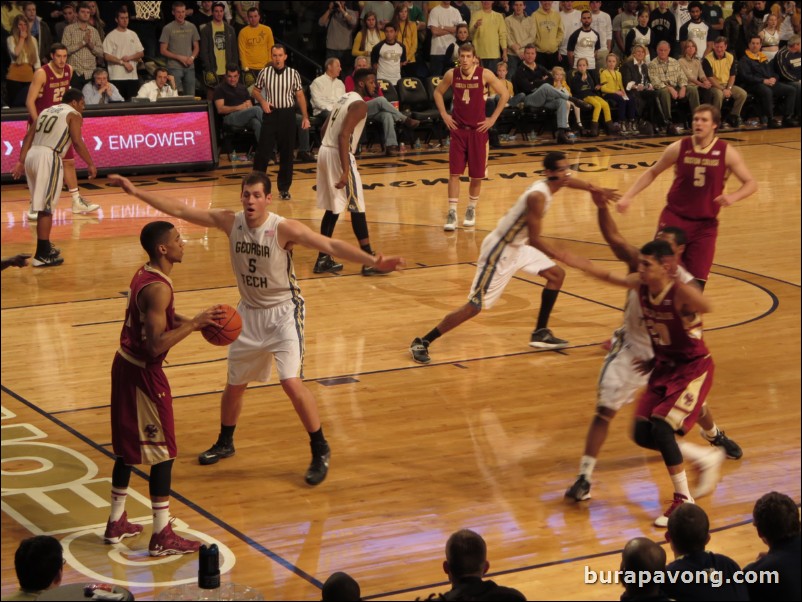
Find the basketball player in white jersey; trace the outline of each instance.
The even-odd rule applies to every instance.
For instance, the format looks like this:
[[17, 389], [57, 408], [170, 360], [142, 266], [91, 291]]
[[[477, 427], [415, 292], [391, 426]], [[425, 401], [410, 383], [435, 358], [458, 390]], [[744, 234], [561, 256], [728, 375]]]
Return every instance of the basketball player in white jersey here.
[[31, 196], [31, 210], [38, 213], [37, 228], [37, 246], [32, 262], [32, 267], [47, 267], [61, 265], [64, 260], [52, 246], [49, 239], [52, 228], [52, 213], [59, 199], [64, 175], [62, 159], [72, 145], [87, 165], [90, 179], [96, 176], [97, 170], [82, 137], [82, 115], [85, 105], [82, 92], [70, 88], [64, 93], [61, 103], [40, 111], [34, 124], [27, 130], [19, 159], [12, 172], [15, 180], [25, 173]]
[[[350, 213], [353, 231], [362, 250], [373, 255], [370, 243], [365, 211], [364, 195], [360, 176], [353, 153], [358, 145], [367, 117], [367, 103], [362, 99], [366, 96], [374, 96], [376, 91], [376, 75], [371, 69], [357, 69], [353, 75], [355, 90], [340, 97], [322, 128], [321, 133], [322, 144], [317, 159], [317, 176], [316, 180], [317, 206], [326, 211], [321, 222], [320, 233], [324, 236], [331, 238], [340, 214], [347, 209]], [[342, 264], [334, 262], [331, 256], [321, 252], [313, 269], [314, 273], [337, 272], [343, 268]], [[363, 266], [362, 276], [385, 274], [373, 267]]]
[[200, 464], [212, 464], [235, 453], [233, 435], [242, 408], [244, 392], [251, 381], [267, 382], [270, 376], [271, 360], [275, 357], [281, 385], [293, 405], [310, 437], [313, 458], [304, 480], [310, 485], [317, 485], [326, 478], [330, 456], [330, 448], [324, 436], [314, 394], [301, 382], [304, 347], [304, 301], [294, 273], [292, 250], [296, 244], [389, 272], [403, 268], [403, 258], [368, 254], [347, 243], [319, 235], [300, 222], [282, 217], [267, 210], [271, 200], [271, 181], [264, 172], [252, 172], [243, 179], [241, 195], [242, 211], [235, 212], [227, 209], [200, 210], [163, 195], [139, 189], [126, 178], [116, 175], [109, 176], [110, 182], [158, 210], [200, 226], [219, 228], [229, 237], [231, 262], [241, 298], [238, 308], [243, 324], [241, 335], [229, 346], [227, 383], [221, 399], [221, 431], [217, 442], [199, 457]]

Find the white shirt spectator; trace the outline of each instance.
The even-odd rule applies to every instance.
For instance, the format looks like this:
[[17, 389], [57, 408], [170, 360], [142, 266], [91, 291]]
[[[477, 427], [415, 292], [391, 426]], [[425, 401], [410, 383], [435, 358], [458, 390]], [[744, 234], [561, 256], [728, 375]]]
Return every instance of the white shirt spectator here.
[[610, 45], [612, 38], [612, 20], [608, 14], [600, 10], [599, 13], [592, 14], [591, 28], [599, 34], [601, 49], [607, 49]]
[[159, 88], [155, 80], [146, 83], [141, 86], [137, 95], [137, 98], [147, 98], [152, 101], [156, 101], [157, 98], [164, 98], [175, 97], [179, 95], [177, 88], [173, 88], [170, 84], [166, 84], [161, 88]]
[[[442, 28], [450, 27], [454, 27], [463, 21], [459, 11], [452, 6], [447, 8], [438, 5], [430, 11], [427, 26], [430, 27], [434, 26]], [[444, 55], [448, 47], [455, 42], [455, 36], [452, 34], [446, 34], [441, 36], [432, 36], [431, 43], [431, 55]]]
[[395, 85], [401, 77], [401, 63], [407, 60], [405, 46], [397, 41], [391, 44], [384, 40], [374, 47], [371, 53], [371, 60], [373, 64], [377, 65], [377, 78], [391, 83]]
[[[107, 34], [103, 42], [103, 49], [104, 53], [120, 58], [133, 55], [145, 51], [136, 32], [129, 29], [122, 31], [116, 28]], [[107, 61], [107, 67], [110, 80], [134, 80], [138, 79], [137, 69], [128, 72], [123, 65], [117, 64]]]
[[323, 110], [331, 112], [336, 103], [346, 92], [344, 83], [336, 77], [332, 78], [326, 72], [313, 81], [310, 87], [311, 102], [313, 110], [313, 115], [319, 115]]
[[562, 11], [559, 13], [562, 21], [564, 34], [559, 50], [559, 54], [563, 55], [567, 55], [567, 50], [568, 40], [575, 31], [581, 28], [581, 11], [574, 9], [570, 13]]

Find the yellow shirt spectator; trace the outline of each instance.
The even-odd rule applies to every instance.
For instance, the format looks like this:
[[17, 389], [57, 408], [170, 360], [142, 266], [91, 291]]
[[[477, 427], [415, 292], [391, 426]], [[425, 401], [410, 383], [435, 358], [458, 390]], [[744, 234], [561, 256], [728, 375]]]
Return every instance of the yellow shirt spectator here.
[[238, 38], [238, 42], [241, 66], [246, 70], [260, 70], [267, 66], [272, 60], [271, 51], [274, 41], [273, 33], [270, 27], [260, 23], [255, 27], [248, 25], [240, 31]]

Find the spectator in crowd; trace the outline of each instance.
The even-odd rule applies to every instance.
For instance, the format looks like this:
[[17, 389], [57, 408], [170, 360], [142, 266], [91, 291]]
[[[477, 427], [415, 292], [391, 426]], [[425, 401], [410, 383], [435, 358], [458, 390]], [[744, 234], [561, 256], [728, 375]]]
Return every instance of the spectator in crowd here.
[[134, 1], [134, 14], [129, 13], [129, 25], [130, 29], [136, 32], [144, 47], [144, 56], [151, 60], [156, 58], [158, 49], [157, 42], [159, 35], [159, 29], [161, 25], [161, 6], [164, 2], [158, 1], [145, 2], [139, 1]]
[[[507, 89], [509, 95], [509, 99], [506, 106], [515, 107], [525, 101], [525, 94], [521, 93], [515, 95], [512, 81], [507, 79], [508, 71], [508, 65], [504, 62], [498, 62], [496, 73], [497, 77]], [[500, 99], [500, 95], [493, 93], [492, 89], [488, 88], [488, 96], [486, 102], [486, 116], [492, 115], [496, 108]]]
[[22, 9], [28, 23], [28, 28], [31, 36], [36, 40], [40, 55], [40, 63], [49, 61], [49, 49], [54, 41], [49, 27], [41, 18], [37, 16], [37, 10], [36, 3], [29, 1], [20, 3]]
[[226, 64], [238, 64], [239, 60], [238, 44], [234, 28], [224, 21], [225, 8], [222, 2], [214, 2], [212, 9], [212, 21], [203, 27], [200, 32], [200, 57], [204, 75], [204, 81], [207, 91], [207, 100], [213, 100], [214, 90], [223, 79], [226, 71]]
[[14, 561], [15, 569], [20, 588], [17, 592], [3, 600], [35, 600], [43, 591], [57, 587], [62, 583], [64, 562], [62, 546], [54, 536], [40, 535], [24, 539], [16, 551]]
[[361, 600], [361, 592], [359, 584], [349, 574], [342, 572], [335, 572], [322, 584], [322, 602], [348, 602]]
[[724, 24], [723, 35], [728, 41], [728, 46], [736, 61], [743, 57], [747, 48], [748, 42], [746, 35], [746, 23], [748, 12], [748, 3], [737, 0], [732, 3], [732, 12], [730, 16], [726, 18]]
[[318, 25], [326, 29], [326, 58], [338, 58], [345, 68], [352, 63], [351, 53], [352, 49], [351, 36], [359, 21], [358, 11], [348, 9], [345, 1], [330, 1], [326, 10], [318, 21]]
[[676, 21], [673, 13], [669, 9], [670, 2], [666, 1], [660, 0], [650, 14], [649, 27], [651, 31], [649, 51], [649, 56], [653, 58], [657, 54], [656, 50], [657, 46], [661, 41], [665, 41], [669, 43], [671, 48], [675, 46], [678, 33]]
[[523, 58], [524, 49], [527, 44], [534, 43], [537, 32], [534, 20], [525, 14], [525, 2], [522, 0], [515, 0], [512, 5], [513, 9], [513, 13], [504, 19], [507, 33], [507, 46], [508, 50], [507, 54], [508, 74], [513, 75]]
[[[200, 33], [201, 28], [213, 20], [213, 4], [212, 0], [203, 0], [198, 2], [194, 8], [187, 8], [187, 18], [198, 30]], [[225, 13], [225, 4], [224, 6], [224, 15]]]
[[619, 63], [627, 57], [626, 50], [626, 40], [629, 33], [638, 23], [638, 16], [637, 11], [639, 2], [635, 1], [630, 0], [623, 2], [623, 10], [616, 15], [612, 22], [613, 39], [614, 41], [613, 51], [619, 56]]
[[632, 50], [632, 58], [624, 63], [621, 69], [622, 81], [627, 95], [635, 101], [637, 114], [645, 120], [648, 114], [650, 123], [654, 123], [659, 121], [656, 114], [657, 93], [650, 81], [648, 66], [645, 59], [647, 52], [646, 47], [642, 45], [633, 45]]
[[137, 94], [137, 98], [147, 98], [151, 101], [156, 101], [157, 98], [166, 98], [178, 96], [179, 94], [174, 76], [168, 73], [167, 69], [163, 67], [157, 67], [154, 74], [155, 79], [147, 82], [141, 86]]
[[224, 124], [231, 127], [248, 128], [254, 133], [255, 142], [259, 141], [261, 133], [263, 114], [262, 108], [254, 104], [247, 89], [240, 81], [240, 74], [236, 62], [226, 65], [226, 74], [223, 81], [215, 88], [213, 98], [216, 111], [222, 118]]
[[109, 71], [109, 78], [125, 100], [130, 100], [138, 91], [138, 81], [137, 64], [144, 55], [144, 48], [137, 34], [132, 30], [128, 29], [129, 19], [129, 14], [125, 5], [118, 8], [115, 20], [117, 24], [116, 28], [107, 34], [103, 42], [104, 57]]
[[686, 0], [684, 1], [677, 1], [673, 3], [672, 8], [677, 27], [677, 38], [674, 43], [674, 50], [678, 51], [679, 47], [679, 43], [682, 39], [681, 34], [682, 27], [692, 19], [689, 10], [689, 2]]
[[750, 599], [745, 583], [735, 583], [734, 575], [741, 570], [739, 565], [728, 556], [704, 550], [710, 540], [708, 516], [699, 505], [686, 503], [681, 505], [672, 512], [668, 519], [667, 531], [665, 536], [671, 547], [675, 560], [666, 566], [666, 571], [673, 571], [677, 574], [707, 574], [710, 579], [695, 579], [687, 583], [682, 578], [673, 583], [669, 579], [663, 586], [664, 592], [674, 600], [707, 600], [746, 601]]
[[774, 71], [779, 77], [782, 82], [790, 84], [796, 87], [798, 96], [800, 93], [800, 75], [802, 75], [802, 58], [800, 55], [800, 34], [794, 34], [788, 41], [787, 45], [780, 49], [778, 53], [774, 56], [773, 67]]
[[601, 10], [601, 0], [590, 0], [589, 5], [592, 17], [591, 22], [591, 28], [598, 33], [600, 40], [600, 49], [596, 55], [596, 61], [601, 65], [605, 64], [607, 54], [612, 51], [612, 21], [610, 15]]
[[97, 58], [103, 58], [103, 47], [98, 31], [89, 24], [90, 8], [86, 2], [81, 2], [78, 8], [78, 15], [76, 23], [65, 27], [62, 43], [67, 47], [68, 55], [68, 63], [73, 69], [71, 87], [81, 89], [97, 67]]
[[445, 549], [446, 559], [443, 563], [443, 570], [447, 574], [452, 587], [450, 591], [440, 597], [445, 600], [495, 600], [522, 601], [526, 600], [525, 596], [517, 590], [498, 585], [494, 581], [482, 579], [489, 569], [490, 565], [487, 559], [487, 547], [483, 538], [476, 532], [466, 529], [462, 529], [452, 534], [447, 541]]
[[22, 14], [22, 10], [18, 2], [7, 1], [3, 1], [0, 10], [0, 14], [2, 17], [2, 27], [6, 32], [10, 32], [12, 27], [13, 21], [16, 16]]
[[[737, 81], [740, 86], [758, 98], [761, 106], [761, 122], [772, 127], [780, 127], [784, 125], [794, 127], [799, 126], [799, 88], [783, 82], [778, 79], [765, 55], [760, 51], [762, 39], [758, 36], [752, 36], [746, 53], [740, 60], [738, 66]], [[782, 116], [775, 119], [774, 108], [775, 102], [782, 100], [781, 106]]]
[[592, 14], [588, 9], [581, 12], [581, 27], [572, 33], [567, 44], [567, 63], [569, 67], [577, 67], [579, 59], [584, 58], [591, 70], [595, 70], [596, 66], [596, 54], [601, 48], [601, 39], [598, 33], [592, 29]]
[[559, 63], [565, 68], [570, 70], [574, 66], [572, 62], [568, 62], [567, 58], [568, 52], [567, 48], [568, 42], [573, 33], [580, 29], [581, 25], [581, 12], [573, 9], [573, 1], [564, 1], [560, 3], [560, 12], [559, 12], [563, 27], [563, 37], [559, 49]]
[[594, 71], [590, 70], [587, 58], [583, 57], [577, 60], [577, 66], [570, 81], [571, 89], [575, 97], [591, 105], [593, 109], [591, 126], [589, 132], [583, 132], [584, 135], [599, 136], [599, 117], [603, 113], [608, 134], [616, 134], [619, 130], [619, 126], [613, 122], [609, 103], [600, 96], [601, 84], [597, 81]]
[[692, 112], [700, 104], [697, 89], [687, 87], [687, 79], [677, 60], [669, 56], [671, 45], [665, 41], [661, 41], [657, 47], [657, 56], [649, 64], [649, 77], [653, 86], [657, 92], [658, 103], [662, 116], [668, 127], [667, 131], [668, 135], [679, 135], [679, 129], [672, 121], [672, 101], [687, 99]]
[[696, 56], [701, 60], [705, 53], [709, 28], [702, 18], [702, 6], [700, 2], [695, 1], [688, 4], [688, 11], [691, 19], [680, 28], [679, 38], [681, 46], [680, 56], [685, 56], [684, 43], [690, 41], [694, 42], [696, 49]]
[[759, 32], [761, 40], [761, 52], [766, 56], [769, 61], [773, 59], [779, 49], [780, 39], [779, 21], [777, 15], [771, 13], [767, 15], [763, 28]]
[[[632, 48], [636, 45], [641, 45], [647, 50], [651, 43], [651, 30], [648, 25], [650, 16], [649, 8], [643, 7], [638, 10], [637, 17], [637, 24], [628, 33], [625, 40], [625, 57], [630, 57], [632, 54]], [[648, 63], [650, 59], [648, 52], [644, 58], [645, 62]]]
[[199, 53], [199, 33], [195, 25], [186, 20], [186, 6], [183, 1], [178, 0], [172, 3], [172, 12], [174, 20], [164, 26], [159, 40], [160, 44], [160, 53], [168, 59], [167, 64], [168, 70], [175, 80], [180, 94], [194, 96], [196, 92], [195, 61]]
[[368, 1], [364, 3], [361, 14], [362, 19], [369, 12], [373, 12], [377, 18], [377, 25], [380, 30], [384, 31], [384, 26], [392, 20], [394, 9], [393, 3], [388, 1]]
[[106, 33], [105, 29], [106, 25], [99, 13], [97, 3], [95, 0], [87, 0], [86, 3], [89, 6], [90, 10], [89, 24], [97, 30], [102, 43], [105, 37]]
[[715, 39], [721, 36], [723, 31], [724, 17], [723, 8], [716, 2], [710, 0], [706, 0], [702, 6], [702, 17], [704, 21], [708, 26], [707, 48], [705, 51], [705, 55], [712, 51], [713, 46]]
[[796, 502], [786, 494], [771, 492], [764, 495], [755, 503], [753, 511], [754, 524], [759, 538], [770, 547], [767, 552], [761, 552], [756, 561], [747, 565], [744, 571], [777, 571], [778, 581], [774, 583], [755, 583], [747, 585], [751, 600], [802, 600], [802, 574], [799, 570], [802, 545], [800, 537], [800, 514]]
[[375, 14], [369, 12], [362, 18], [360, 30], [355, 36], [352, 48], [352, 56], [356, 57], [361, 56], [366, 56], [370, 58], [373, 48], [385, 39], [385, 35], [384, 31], [378, 28], [378, 20]]
[[459, 65], [459, 54], [461, 46], [466, 43], [470, 43], [469, 26], [464, 23], [457, 24], [455, 35], [455, 41], [446, 48], [446, 58], [448, 59], [443, 70], [443, 74], [449, 70]]
[[492, 10], [493, 1], [483, 1], [481, 10], [473, 12], [471, 17], [470, 28], [471, 39], [482, 66], [494, 72], [499, 60], [507, 61], [507, 33], [504, 18], [501, 14]]
[[461, 23], [470, 23], [470, 17], [467, 21], [462, 17], [460, 11], [445, 0], [430, 10], [428, 17], [427, 27], [431, 35], [430, 58], [430, 70], [432, 74], [438, 75], [444, 73], [449, 66], [450, 58], [446, 56], [446, 49], [455, 42], [455, 36], [457, 25]]
[[535, 23], [536, 31], [535, 46], [537, 50], [537, 60], [538, 64], [549, 70], [556, 65], [559, 60], [559, 49], [565, 34], [560, 16], [557, 10], [553, 8], [553, 1], [545, 0], [540, 3], [539, 8], [532, 14], [532, 18]]
[[737, 66], [734, 56], [727, 51], [728, 43], [726, 37], [720, 36], [714, 41], [713, 51], [707, 54], [702, 64], [706, 75], [711, 84], [711, 103], [721, 111], [724, 101], [732, 99], [733, 105], [730, 115], [730, 122], [736, 128], [742, 125], [741, 111], [747, 98], [747, 92], [742, 88], [735, 85]]
[[683, 48], [683, 53], [678, 62], [688, 81], [688, 88], [696, 88], [700, 103], [709, 104], [712, 99], [712, 84], [705, 74], [701, 61], [698, 56], [698, 51], [695, 40], [688, 39]]
[[243, 1], [236, 0], [231, 3], [232, 6], [233, 18], [231, 23], [237, 34], [248, 24], [248, 20], [247, 16], [248, 10], [252, 7], [258, 8], [259, 2], [251, 0]]
[[460, 0], [452, 0], [449, 4], [459, 12], [461, 18], [460, 21], [464, 23], [469, 24], [471, 19], [471, 9], [464, 1]]
[[401, 67], [401, 74], [405, 76], [414, 77], [418, 74], [418, 66], [416, 63], [416, 56], [418, 44], [418, 38], [417, 25], [409, 19], [409, 10], [403, 3], [397, 5], [391, 22], [395, 28], [398, 41], [403, 45], [406, 52], [406, 64]]
[[551, 77], [549, 73], [543, 66], [536, 63], [537, 51], [534, 44], [528, 44], [524, 50], [524, 60], [513, 77], [514, 90], [516, 94], [521, 93], [526, 95], [524, 102], [525, 106], [532, 108], [544, 108], [556, 112], [558, 129], [555, 133], [558, 143], [564, 144], [569, 142], [568, 131], [568, 94], [557, 90], [551, 85]]
[[601, 90], [603, 97], [617, 112], [617, 120], [622, 132], [637, 133], [637, 107], [635, 101], [628, 96], [624, 87], [622, 75], [618, 69], [618, 58], [616, 54], [611, 53], [606, 56], [606, 67], [599, 72], [600, 76]]
[[345, 86], [343, 82], [339, 77], [341, 73], [342, 69], [339, 59], [333, 57], [326, 59], [325, 66], [325, 72], [314, 80], [310, 87], [310, 101], [312, 106], [313, 114], [321, 124], [326, 120], [336, 103], [346, 92]]
[[74, 2], [66, 2], [62, 7], [63, 20], [55, 24], [54, 31], [55, 42], [63, 43], [63, 34], [64, 30], [67, 26], [76, 22], [77, 20], [77, 10]]
[[802, 10], [795, 1], [785, 1], [782, 8], [777, 3], [772, 7], [772, 11], [777, 13], [780, 20], [780, 36], [781, 42], [788, 42], [793, 35], [799, 35], [801, 27], [802, 15]]
[[258, 7], [250, 7], [247, 12], [247, 19], [248, 25], [239, 32], [238, 39], [240, 62], [243, 72], [243, 79], [246, 87], [250, 87], [256, 80], [257, 74], [271, 62], [270, 50], [275, 43], [272, 29], [260, 22], [260, 13]]
[[[551, 74], [554, 88], [559, 91], [565, 92], [568, 96], [569, 122], [570, 120], [570, 112], [574, 113], [576, 123], [578, 131], [582, 131], [585, 129], [582, 123], [581, 114], [583, 108], [591, 109], [591, 105], [573, 96], [571, 89], [566, 79], [566, 74], [564, 69], [560, 66], [556, 66], [551, 69]], [[569, 139], [575, 137], [573, 132], [568, 132]]]
[[35, 38], [30, 33], [29, 22], [24, 14], [17, 14], [12, 21], [11, 35], [7, 39], [7, 49], [11, 60], [6, 78], [6, 89], [9, 105], [13, 107], [25, 106], [25, 102], [30, 84], [33, 79], [34, 71], [41, 66], [38, 44]]
[[82, 91], [86, 105], [107, 104], [113, 102], [122, 102], [125, 100], [122, 96], [117, 88], [109, 80], [109, 74], [105, 68], [99, 67], [93, 72], [93, 81], [87, 82], [83, 87]]
[[635, 579], [624, 581], [625, 592], [621, 597], [621, 601], [638, 600], [672, 600], [661, 590], [660, 585], [654, 577], [657, 573], [664, 573], [666, 566], [666, 554], [664, 549], [652, 540], [644, 537], [639, 537], [630, 540], [624, 548], [620, 567], [621, 571], [626, 571], [636, 575], [647, 574], [651, 577], [647, 582], [645, 578], [641, 580]]
[[377, 78], [391, 83], [395, 85], [401, 77], [401, 70], [407, 61], [407, 56], [405, 47], [397, 41], [397, 31], [392, 22], [388, 22], [384, 27], [385, 38], [374, 47], [371, 52], [371, 62], [377, 74]]

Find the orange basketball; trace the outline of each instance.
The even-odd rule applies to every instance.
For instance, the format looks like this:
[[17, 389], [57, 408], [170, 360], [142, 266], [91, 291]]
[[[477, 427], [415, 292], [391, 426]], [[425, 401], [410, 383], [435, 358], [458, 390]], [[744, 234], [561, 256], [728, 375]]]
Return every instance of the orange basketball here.
[[223, 304], [222, 308], [225, 312], [225, 316], [217, 320], [217, 325], [212, 325], [204, 327], [201, 331], [204, 338], [213, 345], [224, 346], [231, 344], [240, 334], [242, 327], [242, 323], [241, 318], [236, 309], [228, 305]]

